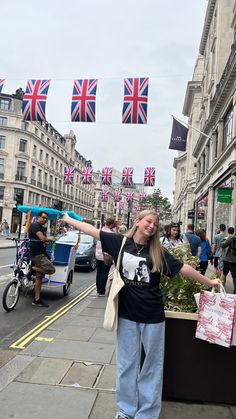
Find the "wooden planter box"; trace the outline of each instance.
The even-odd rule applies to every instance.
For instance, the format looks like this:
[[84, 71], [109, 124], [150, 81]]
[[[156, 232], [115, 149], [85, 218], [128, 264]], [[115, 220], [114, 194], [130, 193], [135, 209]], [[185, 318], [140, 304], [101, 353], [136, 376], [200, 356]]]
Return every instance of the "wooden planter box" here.
[[197, 314], [186, 313], [166, 312], [166, 333], [165, 356], [164, 370], [163, 393], [163, 399], [215, 403], [236, 404], [236, 346], [228, 348], [214, 344], [209, 343], [195, 338], [195, 334], [197, 322]]

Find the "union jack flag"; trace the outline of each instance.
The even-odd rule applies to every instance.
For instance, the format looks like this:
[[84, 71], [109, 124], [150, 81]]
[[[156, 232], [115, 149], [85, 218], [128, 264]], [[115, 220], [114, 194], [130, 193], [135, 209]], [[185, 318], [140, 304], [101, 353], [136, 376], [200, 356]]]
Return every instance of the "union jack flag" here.
[[133, 168], [125, 168], [123, 169], [122, 178], [122, 185], [128, 186], [132, 186], [133, 184]]
[[133, 199], [134, 193], [132, 192], [128, 192], [126, 198], [127, 196], [127, 201], [130, 201], [130, 203]]
[[0, 79], [0, 93], [1, 93], [4, 83], [5, 79]]
[[112, 171], [113, 169], [109, 167], [107, 167], [102, 169], [101, 178], [101, 183], [104, 185], [111, 185], [112, 183]]
[[105, 202], [108, 200], [108, 191], [104, 190], [102, 192], [102, 201]]
[[47, 95], [50, 83], [50, 80], [28, 80], [26, 91], [23, 97], [22, 107], [23, 115], [23, 119], [26, 121], [42, 121], [46, 120], [45, 114], [46, 106]]
[[147, 124], [147, 114], [148, 92], [148, 88], [149, 78], [125, 78], [124, 81], [124, 100], [122, 116], [122, 123], [143, 124]]
[[73, 174], [75, 167], [73, 166], [68, 166], [70, 167], [65, 167], [64, 179], [66, 184], [71, 184], [73, 180], [74, 176], [74, 172]]
[[89, 167], [84, 167], [82, 170], [82, 183], [85, 184], [91, 184], [92, 176], [93, 172], [93, 168]]
[[115, 202], [119, 202], [120, 200], [120, 196], [121, 194], [119, 190], [117, 190], [114, 192]]
[[153, 167], [146, 167], [144, 173], [144, 186], [155, 186], [155, 168]]
[[140, 192], [139, 197], [140, 200], [145, 199], [147, 195], [146, 192]]
[[85, 80], [79, 79], [81, 80], [74, 80], [74, 85], [72, 97], [71, 114], [71, 118], [73, 122], [95, 122], [95, 113], [96, 95], [97, 85], [98, 79], [83, 79]]

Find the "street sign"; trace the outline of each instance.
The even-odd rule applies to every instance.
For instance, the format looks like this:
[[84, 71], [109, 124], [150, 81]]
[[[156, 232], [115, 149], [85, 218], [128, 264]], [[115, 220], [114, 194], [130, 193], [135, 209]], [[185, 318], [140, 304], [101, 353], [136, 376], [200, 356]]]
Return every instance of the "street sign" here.
[[219, 188], [217, 191], [217, 202], [224, 203], [232, 203], [232, 188]]
[[194, 209], [188, 210], [188, 214], [187, 212], [188, 216], [188, 219], [194, 219], [194, 214], [195, 216], [194, 211]]

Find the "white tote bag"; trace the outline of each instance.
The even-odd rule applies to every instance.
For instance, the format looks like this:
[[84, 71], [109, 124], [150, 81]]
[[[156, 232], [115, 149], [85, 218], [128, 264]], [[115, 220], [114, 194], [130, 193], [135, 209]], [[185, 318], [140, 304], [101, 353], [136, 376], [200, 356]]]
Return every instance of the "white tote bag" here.
[[113, 275], [113, 279], [111, 285], [108, 297], [108, 299], [105, 311], [103, 326], [104, 329], [111, 331], [117, 328], [118, 312], [118, 296], [119, 292], [122, 288], [124, 286], [124, 282], [121, 277], [119, 272], [121, 255], [123, 247], [126, 241], [126, 237], [124, 237], [122, 242], [117, 261], [114, 271]]
[[198, 300], [198, 294], [194, 295], [198, 306], [198, 320], [196, 332], [196, 337], [207, 341], [213, 343], [227, 347], [234, 345], [236, 340], [233, 336], [233, 332], [235, 327], [235, 317], [236, 299], [236, 295], [226, 294], [224, 288], [221, 286], [221, 293], [216, 293], [214, 289], [210, 292], [201, 290], [199, 301]]

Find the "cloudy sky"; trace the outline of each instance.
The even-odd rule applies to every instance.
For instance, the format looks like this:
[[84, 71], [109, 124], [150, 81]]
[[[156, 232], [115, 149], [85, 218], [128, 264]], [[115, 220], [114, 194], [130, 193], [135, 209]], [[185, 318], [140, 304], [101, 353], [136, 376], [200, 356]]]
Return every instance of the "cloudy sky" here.
[[[208, 0], [69, 0], [60, 2], [56, 0], [41, 0], [37, 2], [30, 0], [11, 0], [1, 5], [1, 25], [2, 41], [0, 46], [1, 64], [0, 78], [7, 78], [2, 93], [12, 93], [20, 86], [25, 90], [28, 78], [52, 79], [49, 90], [46, 113], [47, 119], [62, 135], [68, 133], [72, 129], [77, 137], [77, 149], [86, 158], [92, 160], [95, 170], [108, 165], [120, 170], [127, 166], [134, 167], [134, 181], [142, 183], [144, 167], [149, 166], [156, 167], [157, 173], [156, 187], [160, 188], [163, 195], [172, 200], [172, 192], [174, 188], [175, 174], [173, 167], [173, 159], [178, 153], [168, 149], [172, 123], [171, 113], [182, 119], [182, 111], [187, 83], [191, 78], [198, 51]], [[148, 125], [121, 125], [123, 93], [123, 77], [150, 77], [149, 86]], [[77, 78], [99, 78], [97, 93], [96, 123], [70, 123], [70, 111], [73, 82]]]

